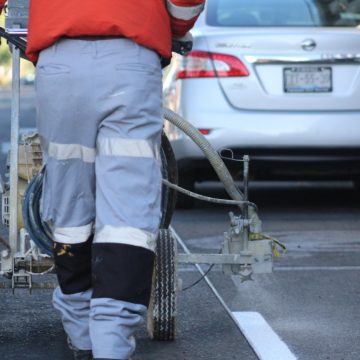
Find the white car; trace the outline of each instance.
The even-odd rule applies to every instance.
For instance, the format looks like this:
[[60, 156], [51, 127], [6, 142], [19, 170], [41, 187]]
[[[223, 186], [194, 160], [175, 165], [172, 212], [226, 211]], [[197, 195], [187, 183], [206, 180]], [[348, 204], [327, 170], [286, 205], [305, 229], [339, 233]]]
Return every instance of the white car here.
[[[258, 179], [322, 179], [349, 179], [357, 181], [360, 177], [360, 0], [207, 0], [206, 8], [193, 30], [194, 50], [186, 57], [175, 56], [164, 81], [164, 101], [166, 106], [179, 113], [199, 129], [216, 149], [230, 148], [237, 157], [250, 154], [252, 177]], [[166, 130], [173, 146], [179, 167], [180, 183], [190, 189], [199, 181], [214, 179], [215, 175], [201, 152], [191, 140], [167, 123]], [[239, 170], [239, 165], [233, 166], [229, 164], [231, 171]]]

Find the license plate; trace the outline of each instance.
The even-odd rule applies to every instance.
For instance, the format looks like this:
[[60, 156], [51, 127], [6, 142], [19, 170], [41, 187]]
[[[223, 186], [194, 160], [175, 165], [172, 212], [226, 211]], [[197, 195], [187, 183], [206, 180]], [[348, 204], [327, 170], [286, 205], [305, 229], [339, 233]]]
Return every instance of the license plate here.
[[305, 67], [292, 67], [284, 68], [284, 91], [288, 93], [324, 93], [332, 91], [332, 71], [331, 67], [324, 67], [309, 66]]

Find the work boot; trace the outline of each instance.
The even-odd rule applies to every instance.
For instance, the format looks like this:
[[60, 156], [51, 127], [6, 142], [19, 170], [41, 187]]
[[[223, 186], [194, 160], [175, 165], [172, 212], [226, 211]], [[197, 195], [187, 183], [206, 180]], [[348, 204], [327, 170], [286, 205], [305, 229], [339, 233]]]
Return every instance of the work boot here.
[[92, 351], [90, 350], [82, 350], [78, 349], [74, 346], [72, 344], [69, 338], [67, 338], [67, 341], [69, 349], [72, 351], [74, 360], [93, 360]]
[[92, 351], [90, 350], [80, 350], [74, 349], [72, 350], [73, 354], [73, 359], [76, 360], [93, 360], [92, 353]]

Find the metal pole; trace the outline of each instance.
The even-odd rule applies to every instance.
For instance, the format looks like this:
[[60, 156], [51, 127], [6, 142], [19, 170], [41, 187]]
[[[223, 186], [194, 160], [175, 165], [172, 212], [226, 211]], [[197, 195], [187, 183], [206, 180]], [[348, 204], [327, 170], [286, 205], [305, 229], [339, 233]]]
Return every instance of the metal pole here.
[[11, 270], [13, 257], [17, 251], [18, 239], [18, 151], [19, 129], [20, 98], [20, 50], [12, 45], [12, 91], [11, 114], [11, 138], [10, 161], [10, 193], [9, 210], [10, 214], [9, 229], [9, 241], [11, 253], [9, 260], [4, 261], [4, 265], [8, 267], [6, 269], [3, 265], [3, 271]]
[[[249, 209], [248, 204], [245, 203], [243, 213], [245, 222], [244, 229], [244, 234], [243, 238], [244, 238], [243, 244], [244, 246], [243, 251], [248, 251], [249, 234], [250, 226], [247, 222], [249, 219]], [[244, 201], [248, 202], [248, 194], [249, 172], [249, 163], [250, 159], [248, 155], [244, 155], [243, 158], [244, 173], [243, 177], [244, 183]]]

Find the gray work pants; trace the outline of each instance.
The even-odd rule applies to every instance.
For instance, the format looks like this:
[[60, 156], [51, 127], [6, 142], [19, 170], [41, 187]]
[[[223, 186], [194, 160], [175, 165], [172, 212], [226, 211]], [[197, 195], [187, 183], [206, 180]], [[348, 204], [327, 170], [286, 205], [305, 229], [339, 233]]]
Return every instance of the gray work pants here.
[[160, 218], [161, 176], [159, 151], [162, 126], [162, 90], [160, 61], [156, 53], [125, 38], [102, 38], [74, 39], [64, 38], [41, 52], [36, 71], [37, 107], [37, 123], [42, 142], [46, 166], [42, 203], [42, 217], [53, 225], [54, 255], [60, 288], [54, 292], [54, 306], [60, 311], [65, 329], [72, 345], [80, 349], [92, 349], [96, 358], [127, 359], [136, 348], [132, 333], [141, 321], [149, 301], [156, 239]]

